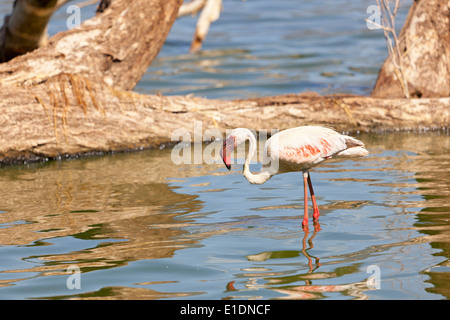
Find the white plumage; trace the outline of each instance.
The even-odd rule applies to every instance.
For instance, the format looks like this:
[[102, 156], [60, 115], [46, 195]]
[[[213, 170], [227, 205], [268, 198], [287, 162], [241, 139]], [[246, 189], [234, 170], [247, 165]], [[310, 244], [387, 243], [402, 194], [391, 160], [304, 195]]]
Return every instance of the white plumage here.
[[329, 128], [318, 126], [303, 126], [280, 131], [274, 135], [266, 142], [262, 161], [263, 165], [261, 171], [255, 174], [249, 171], [249, 166], [250, 162], [256, 150], [256, 138], [250, 130], [243, 128], [233, 129], [224, 143], [221, 153], [222, 159], [229, 170], [231, 166], [229, 155], [238, 145], [249, 139], [249, 150], [244, 164], [243, 173], [244, 177], [252, 184], [261, 184], [267, 181], [274, 175], [287, 172], [296, 171], [302, 171], [304, 180], [305, 202], [305, 213], [303, 221], [303, 226], [307, 226], [308, 222], [307, 209], [307, 193], [306, 184], [308, 184], [313, 202], [314, 210], [314, 219], [318, 219], [319, 211], [316, 202], [309, 173], [309, 169], [330, 158], [345, 157], [359, 157], [368, 155], [363, 142], [347, 135], [343, 135]]
[[318, 126], [303, 126], [284, 130], [274, 135], [266, 142], [264, 154], [268, 156], [271, 161], [280, 161], [279, 171], [274, 174], [295, 171], [302, 171], [313, 167], [330, 158], [343, 157], [359, 157], [368, 155], [368, 151], [364, 148], [364, 143], [350, 136], [340, 134], [329, 128]]

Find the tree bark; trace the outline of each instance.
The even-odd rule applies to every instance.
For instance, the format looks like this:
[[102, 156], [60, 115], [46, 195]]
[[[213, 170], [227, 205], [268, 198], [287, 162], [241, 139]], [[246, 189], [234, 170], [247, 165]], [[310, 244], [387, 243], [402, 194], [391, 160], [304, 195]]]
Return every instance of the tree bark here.
[[[31, 53], [17, 57], [13, 62], [0, 65], [0, 82], [4, 85], [35, 85], [44, 82], [50, 78], [60, 74], [75, 74], [84, 76], [94, 82], [104, 82], [119, 89], [131, 90], [136, 85], [152, 61], [159, 52], [177, 15], [182, 0], [165, 1], [161, 0], [137, 1], [117, 0], [112, 2], [109, 6], [93, 18], [84, 22], [80, 27], [71, 29], [57, 34], [50, 39], [47, 45]], [[107, 2], [101, 1], [100, 6]]]
[[[413, 3], [399, 36], [402, 59], [401, 64], [407, 81], [407, 85], [410, 96], [418, 98], [424, 97], [450, 97], [450, 0], [417, 0]], [[387, 57], [381, 69], [371, 96], [379, 98], [404, 98], [402, 87], [398, 78], [391, 57]]]
[[[313, 93], [231, 101], [211, 100], [181, 96], [167, 97], [156, 95], [143, 95], [131, 91], [160, 49], [175, 19], [182, 0], [173, 1], [159, 0], [114, 0], [108, 5], [107, 1], [102, 1], [104, 10], [77, 28], [62, 32], [51, 38], [46, 46], [0, 65], [0, 164], [93, 153], [130, 150], [153, 147], [180, 139], [174, 133], [184, 129], [192, 138], [208, 129], [215, 129], [223, 133], [227, 129], [237, 127], [248, 127], [252, 129], [280, 129], [309, 124], [319, 124], [331, 126], [341, 131], [364, 131], [409, 130], [448, 128], [450, 117], [450, 98], [390, 99], [344, 95], [321, 96]], [[202, 131], [195, 130], [194, 125], [202, 123]]]
[[[179, 96], [169, 97], [139, 94], [115, 89], [104, 84], [91, 82], [86, 78], [70, 75], [60, 75], [48, 80], [47, 86], [38, 86], [31, 88], [15, 88], [14, 92], [0, 94], [0, 107], [3, 111], [0, 124], [0, 162], [7, 163], [99, 152], [132, 150], [158, 146], [179, 138], [172, 136], [175, 131], [183, 130], [193, 139], [204, 139], [193, 135], [203, 133], [209, 128], [224, 133], [227, 128], [246, 127], [257, 130], [276, 128], [280, 130], [300, 125], [317, 124], [331, 126], [341, 131], [372, 131], [437, 129], [445, 127], [450, 123], [450, 98], [440, 99], [379, 99], [367, 97], [342, 95], [322, 96], [315, 94], [302, 94], [233, 101], [212, 100]], [[202, 131], [194, 127], [196, 122], [202, 124]]]

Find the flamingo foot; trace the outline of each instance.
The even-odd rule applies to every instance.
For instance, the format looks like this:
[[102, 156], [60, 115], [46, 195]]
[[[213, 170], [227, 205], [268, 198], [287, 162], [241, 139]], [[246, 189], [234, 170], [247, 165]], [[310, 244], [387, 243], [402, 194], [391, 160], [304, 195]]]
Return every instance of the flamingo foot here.
[[314, 221], [318, 220], [320, 214], [318, 209], [315, 209], [313, 213], [313, 219]]
[[309, 230], [308, 223], [308, 219], [306, 218], [305, 217], [302, 221], [302, 229], [306, 232], [310, 231]]

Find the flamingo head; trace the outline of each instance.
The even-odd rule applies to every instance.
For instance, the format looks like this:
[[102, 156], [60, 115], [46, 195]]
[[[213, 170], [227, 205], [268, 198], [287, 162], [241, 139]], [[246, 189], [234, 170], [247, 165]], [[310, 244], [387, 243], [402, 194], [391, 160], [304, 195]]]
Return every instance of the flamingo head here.
[[223, 144], [223, 146], [221, 150], [220, 151], [220, 155], [223, 160], [224, 163], [228, 170], [232, 169], [231, 168], [230, 155], [234, 150], [237, 146], [236, 142], [236, 138], [234, 135], [230, 134], [226, 139]]
[[230, 170], [231, 168], [230, 156], [236, 148], [240, 144], [245, 142], [251, 132], [247, 129], [241, 128], [236, 129], [232, 130], [224, 142], [220, 154], [227, 169]]

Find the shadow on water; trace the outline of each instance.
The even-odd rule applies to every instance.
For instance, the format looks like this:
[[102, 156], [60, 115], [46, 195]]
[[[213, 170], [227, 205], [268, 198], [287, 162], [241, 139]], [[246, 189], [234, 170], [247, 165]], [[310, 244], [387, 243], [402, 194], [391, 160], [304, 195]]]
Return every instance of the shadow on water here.
[[[227, 172], [221, 164], [173, 165], [170, 150], [151, 150], [134, 153], [65, 161], [54, 161], [26, 166], [2, 167], [0, 173], [0, 294], [1, 298], [94, 299], [103, 298], [124, 299], [199, 298], [244, 299], [252, 298], [301, 299], [354, 298], [358, 299], [449, 298], [448, 283], [450, 249], [449, 198], [450, 137], [445, 133], [398, 133], [378, 135], [359, 135], [372, 152], [369, 157], [353, 161], [330, 162], [313, 170], [321, 212], [320, 225], [306, 234], [300, 227], [302, 210], [301, 181], [297, 174], [280, 175], [259, 187], [249, 185], [240, 174], [240, 165]], [[83, 284], [82, 290], [67, 290], [67, 268], [73, 264], [80, 268]], [[375, 289], [367, 282], [372, 274], [365, 272], [371, 264], [381, 269], [381, 289]]]

